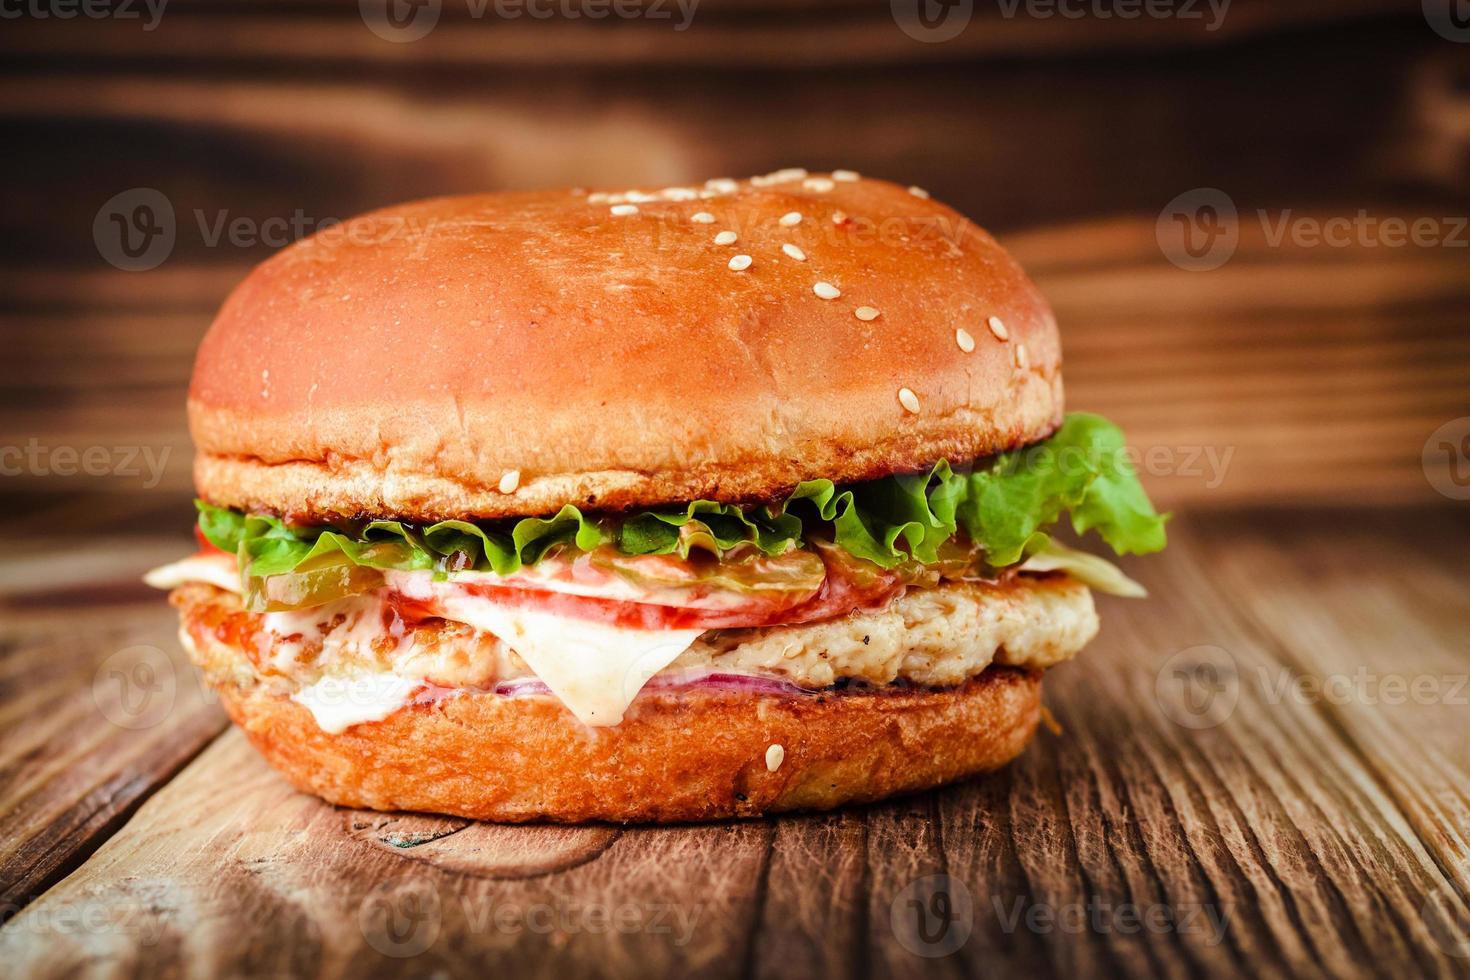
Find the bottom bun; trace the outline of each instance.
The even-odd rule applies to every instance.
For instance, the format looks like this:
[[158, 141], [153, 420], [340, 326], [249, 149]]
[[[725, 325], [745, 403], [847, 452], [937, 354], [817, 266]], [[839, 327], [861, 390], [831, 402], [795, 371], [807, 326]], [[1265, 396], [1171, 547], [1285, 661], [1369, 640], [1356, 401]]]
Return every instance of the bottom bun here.
[[548, 821], [679, 822], [750, 816], [797, 809], [818, 810], [925, 789], [1003, 766], [1022, 752], [1040, 720], [1040, 672], [993, 666], [962, 686], [941, 690], [902, 688], [809, 695], [773, 695], [697, 689], [642, 695], [621, 725], [588, 729], [551, 698], [469, 693], [406, 707], [380, 722], [355, 726], [337, 735], [322, 731], [304, 706], [258, 687], [221, 690], [224, 706], [260, 752], [298, 788], [343, 806], [384, 810], [414, 810], [505, 822]]

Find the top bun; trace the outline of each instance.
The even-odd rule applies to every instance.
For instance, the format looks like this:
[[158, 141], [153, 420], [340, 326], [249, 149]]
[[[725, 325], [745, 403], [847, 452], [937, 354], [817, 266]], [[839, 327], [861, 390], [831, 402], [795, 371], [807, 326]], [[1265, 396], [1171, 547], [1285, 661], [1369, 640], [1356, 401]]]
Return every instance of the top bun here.
[[981, 228], [919, 191], [876, 180], [811, 176], [800, 170], [647, 192], [593, 193], [577, 190], [438, 198], [377, 211], [303, 239], [259, 266], [229, 297], [200, 347], [188, 401], [199, 493], [214, 504], [316, 520], [376, 516], [422, 520], [543, 514], [569, 503], [604, 511], [709, 498], [726, 501], [770, 500], [807, 478], [856, 481], [979, 457], [1041, 439], [1059, 424], [1062, 408], [1059, 337], [1051, 310], [1016, 262]]

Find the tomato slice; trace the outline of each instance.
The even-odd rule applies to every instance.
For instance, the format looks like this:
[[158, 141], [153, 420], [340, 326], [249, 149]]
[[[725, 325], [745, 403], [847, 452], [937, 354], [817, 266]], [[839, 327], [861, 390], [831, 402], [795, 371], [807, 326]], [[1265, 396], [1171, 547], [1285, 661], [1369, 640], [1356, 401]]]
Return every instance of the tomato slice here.
[[620, 627], [650, 630], [669, 629], [727, 629], [796, 624], [826, 619], [859, 609], [883, 605], [906, 587], [901, 576], [864, 561], [860, 566], [837, 558], [838, 548], [816, 554], [824, 567], [824, 577], [815, 592], [806, 596], [790, 593], [750, 593], [738, 605], [716, 608], [684, 607], [573, 595], [527, 588], [510, 589], [476, 584], [461, 586], [466, 592], [499, 604], [604, 623]]

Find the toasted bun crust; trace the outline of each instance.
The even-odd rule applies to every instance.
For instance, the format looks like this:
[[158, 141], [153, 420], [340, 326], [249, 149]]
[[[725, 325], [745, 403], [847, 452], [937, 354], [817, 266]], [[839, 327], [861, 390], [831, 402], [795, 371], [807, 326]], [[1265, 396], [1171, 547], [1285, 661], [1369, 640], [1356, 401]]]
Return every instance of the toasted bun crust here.
[[[1014, 260], [983, 230], [941, 204], [880, 180], [834, 181], [787, 176], [645, 193], [632, 214], [611, 213], [622, 197], [567, 191], [441, 198], [380, 210], [296, 243], [257, 268], [229, 297], [199, 350], [189, 402], [199, 492], [216, 504], [312, 517], [483, 518], [547, 513], [566, 503], [607, 510], [709, 498], [750, 501], [776, 496], [806, 477], [851, 481], [923, 468], [939, 458], [970, 459], [1036, 440], [1053, 430], [1062, 413], [1059, 340], [1052, 312]], [[841, 289], [833, 300], [814, 293], [818, 281]], [[899, 401], [905, 387], [917, 397], [917, 413]], [[986, 326], [992, 315], [1004, 323], [1005, 341]], [[736, 254], [752, 259], [744, 272], [728, 267]], [[739, 235], [734, 245], [714, 244], [722, 230]], [[512, 492], [499, 489], [512, 470], [520, 476]], [[876, 319], [859, 319], [861, 306], [879, 311]]]
[[[642, 697], [621, 725], [587, 729], [552, 699], [468, 694], [402, 709], [382, 722], [355, 726], [336, 736], [321, 731], [305, 708], [262, 687], [221, 689], [224, 706], [261, 753], [297, 787], [339, 805], [384, 810], [416, 810], [506, 822], [549, 821], [684, 822], [794, 810], [823, 809], [929, 788], [1005, 765], [1023, 750], [1039, 721], [1041, 673], [994, 666], [961, 687], [939, 691], [898, 689], [816, 696], [777, 696], [695, 690]], [[774, 773], [767, 768], [768, 748], [780, 744], [785, 756]]]

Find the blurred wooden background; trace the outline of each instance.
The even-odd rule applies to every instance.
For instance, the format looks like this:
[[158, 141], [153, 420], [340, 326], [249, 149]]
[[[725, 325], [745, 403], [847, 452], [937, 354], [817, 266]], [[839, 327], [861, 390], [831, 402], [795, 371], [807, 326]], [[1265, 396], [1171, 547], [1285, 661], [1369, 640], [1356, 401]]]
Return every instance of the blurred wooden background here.
[[[923, 186], [997, 232], [1033, 271], [1063, 322], [1070, 405], [1105, 412], [1128, 427], [1152, 488], [1167, 506], [1437, 501], [1420, 456], [1432, 431], [1470, 411], [1470, 46], [1433, 31], [1417, 0], [1233, 1], [1221, 17], [1199, 3], [1200, 19], [1037, 16], [983, 1], [954, 40], [922, 44], [900, 29], [887, 4], [838, 0], [703, 0], [684, 31], [672, 20], [475, 19], [464, 0], [444, 0], [436, 29], [414, 43], [388, 43], [367, 28], [355, 0], [171, 1], [150, 31], [150, 16], [6, 21], [0, 36], [4, 152], [0, 156], [1, 447], [35, 447], [43, 462], [0, 477], [1, 505], [36, 504], [79, 520], [96, 490], [140, 525], [177, 524], [191, 490], [182, 403], [193, 350], [222, 296], [273, 244], [211, 239], [220, 222], [246, 218], [248, 235], [283, 236], [393, 201], [450, 192], [557, 185], [653, 186], [788, 167], [847, 168]], [[1224, 190], [1240, 212], [1238, 249], [1220, 269], [1192, 272], [1170, 263], [1154, 234], [1161, 210], [1178, 195], [1203, 186]], [[160, 190], [175, 211], [176, 241], [166, 260], [149, 271], [120, 271], [103, 258], [93, 228], [108, 199], [136, 187]], [[1394, 246], [1369, 233], [1346, 245], [1272, 243], [1272, 222], [1359, 216], [1432, 219], [1444, 243]], [[100, 446], [120, 468], [130, 446], [167, 458], [155, 487], [140, 456], [131, 474], [59, 476], [44, 453]]]

